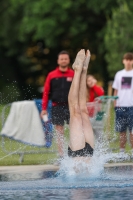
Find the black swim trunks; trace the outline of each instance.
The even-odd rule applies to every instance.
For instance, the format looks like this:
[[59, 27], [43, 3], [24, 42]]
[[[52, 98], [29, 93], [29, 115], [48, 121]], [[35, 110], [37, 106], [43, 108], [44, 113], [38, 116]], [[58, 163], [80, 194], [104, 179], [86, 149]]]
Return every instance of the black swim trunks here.
[[52, 106], [52, 123], [55, 125], [59, 125], [64, 126], [65, 121], [68, 125], [69, 123], [70, 115], [68, 105], [58, 105], [56, 106]]
[[84, 148], [76, 151], [72, 151], [70, 147], [68, 147], [68, 156], [71, 157], [85, 157], [89, 156], [89, 157], [93, 156], [93, 148], [87, 143], [86, 143]]

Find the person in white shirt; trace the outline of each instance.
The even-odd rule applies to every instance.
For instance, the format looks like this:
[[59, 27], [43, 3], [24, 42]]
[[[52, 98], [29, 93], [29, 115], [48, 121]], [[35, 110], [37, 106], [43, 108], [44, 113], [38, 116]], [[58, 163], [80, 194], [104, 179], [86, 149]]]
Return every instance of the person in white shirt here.
[[124, 54], [123, 59], [124, 69], [117, 72], [114, 79], [113, 86], [112, 86], [114, 90], [114, 96], [118, 96], [118, 98], [115, 102], [115, 106], [116, 120], [115, 124], [116, 128], [116, 131], [120, 133], [120, 152], [124, 152], [125, 150], [126, 143], [127, 139], [126, 133], [127, 129], [129, 130], [130, 134], [130, 140], [132, 151], [132, 155], [133, 153], [133, 53], [129, 52], [129, 53]]

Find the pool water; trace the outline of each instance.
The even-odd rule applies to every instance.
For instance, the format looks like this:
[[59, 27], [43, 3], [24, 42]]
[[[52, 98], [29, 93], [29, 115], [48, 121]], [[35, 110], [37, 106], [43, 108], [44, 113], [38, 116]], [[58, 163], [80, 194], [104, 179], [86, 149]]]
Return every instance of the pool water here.
[[69, 180], [57, 177], [47, 177], [47, 174], [51, 175], [53, 176], [55, 172], [48, 172], [50, 173], [42, 173], [42, 178], [40, 175], [40, 179], [36, 180], [14, 181], [2, 181], [0, 185], [0, 200], [4, 200], [8, 199], [12, 200], [23, 199], [27, 199], [31, 200], [36, 199], [42, 200], [40, 199], [51, 200], [59, 199], [62, 200], [69, 200], [67, 199], [73, 200], [100, 199], [98, 200], [117, 199], [128, 199], [126, 200], [132, 199], [133, 193], [133, 179], [129, 178], [129, 174], [127, 172], [128, 176], [123, 179], [119, 176], [112, 176], [109, 178], [96, 179], [92, 179], [90, 180], [86, 178], [82, 179]]
[[103, 158], [99, 159], [95, 157], [90, 164], [85, 164], [83, 163], [79, 165], [76, 164], [76, 167], [79, 168], [78, 174], [73, 168], [75, 164], [70, 158], [66, 158], [62, 163], [58, 171], [35, 171], [23, 173], [2, 173], [0, 176], [0, 200], [4, 200], [8, 199], [12, 200], [16, 199], [27, 199], [31, 200], [35, 199], [39, 200], [43, 199], [48, 200], [57, 199], [66, 200], [70, 199], [71, 200], [77, 200], [96, 199], [100, 200], [117, 199], [132, 199], [133, 193], [133, 165], [125, 166], [103, 167]]
[[60, 167], [58, 171], [51, 171], [49, 170], [45, 171], [41, 170], [35, 171], [31, 170], [26, 172], [24, 170], [20, 172], [4, 172], [0, 174], [0, 200], [7, 200], [5, 199], [15, 200], [19, 199], [38, 200], [44, 199], [47, 200], [58, 199], [65, 200], [75, 200], [96, 199], [100, 200], [117, 199], [132, 199], [133, 191], [133, 167], [132, 163], [127, 166], [121, 166], [109, 167], [105, 167], [105, 163], [112, 161], [115, 163], [119, 159], [119, 155], [110, 153], [107, 153], [107, 150], [100, 147], [99, 145], [99, 149], [95, 149], [94, 155], [88, 164], [82, 161], [76, 162], [71, 158], [67, 156], [61, 163]]
[[0, 200], [44, 200], [57, 200], [55, 199], [62, 200], [106, 200], [104, 199], [109, 200], [107, 199], [114, 200], [132, 200], [133, 194], [133, 188], [129, 187], [127, 188], [98, 188], [78, 189], [68, 189], [70, 190], [63, 189], [57, 190], [59, 189], [52, 189], [44, 190], [46, 189], [40, 190], [24, 190], [6, 191], [1, 191], [0, 194]]

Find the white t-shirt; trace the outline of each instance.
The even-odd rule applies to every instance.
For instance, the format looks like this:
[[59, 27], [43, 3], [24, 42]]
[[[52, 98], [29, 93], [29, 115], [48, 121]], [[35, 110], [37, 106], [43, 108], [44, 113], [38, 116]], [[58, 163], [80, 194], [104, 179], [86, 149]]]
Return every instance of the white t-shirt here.
[[127, 107], [133, 106], [133, 69], [129, 71], [127, 71], [124, 69], [119, 71], [118, 71], [115, 76], [114, 83], [113, 81], [113, 85], [112, 87], [118, 91], [117, 96], [119, 97], [117, 101], [116, 102], [116, 106]]

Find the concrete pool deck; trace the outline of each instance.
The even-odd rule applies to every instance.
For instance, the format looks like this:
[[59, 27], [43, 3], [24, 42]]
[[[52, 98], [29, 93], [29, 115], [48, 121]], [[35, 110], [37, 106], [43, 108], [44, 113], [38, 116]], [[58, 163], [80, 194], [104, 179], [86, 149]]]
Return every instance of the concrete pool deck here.
[[[59, 166], [51, 165], [21, 165], [17, 166], [0, 166], [0, 174], [10, 173], [8, 172], [16, 173], [20, 172], [22, 173], [42, 171], [55, 171], [59, 170]], [[120, 167], [124, 166], [122, 167], [133, 167], [133, 163], [108, 163], [104, 165], [104, 168], [107, 168]]]

